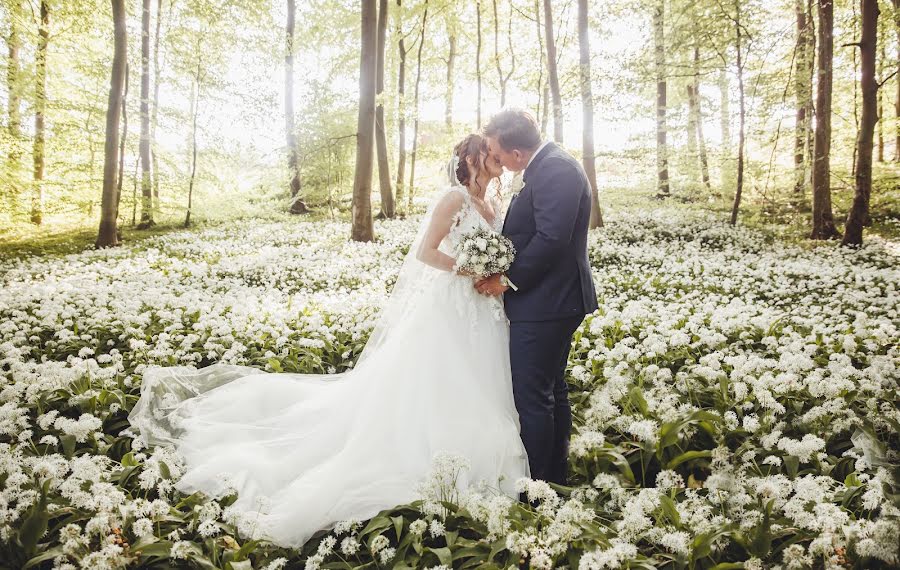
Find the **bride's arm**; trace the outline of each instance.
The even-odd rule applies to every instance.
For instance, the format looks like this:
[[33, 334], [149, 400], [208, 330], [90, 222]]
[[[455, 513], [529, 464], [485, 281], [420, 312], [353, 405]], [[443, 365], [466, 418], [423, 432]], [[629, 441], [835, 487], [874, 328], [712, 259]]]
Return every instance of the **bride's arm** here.
[[436, 206], [432, 214], [430, 222], [416, 255], [417, 259], [428, 265], [447, 272], [452, 272], [456, 261], [453, 257], [439, 251], [438, 247], [449, 232], [454, 222], [455, 216], [462, 206], [464, 197], [456, 192], [448, 192]]

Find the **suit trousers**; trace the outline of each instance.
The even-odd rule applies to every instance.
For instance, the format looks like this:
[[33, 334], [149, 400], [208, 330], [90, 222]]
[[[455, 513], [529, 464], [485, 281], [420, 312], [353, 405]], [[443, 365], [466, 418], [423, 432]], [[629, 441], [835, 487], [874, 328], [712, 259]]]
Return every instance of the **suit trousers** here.
[[583, 320], [583, 315], [558, 320], [540, 321], [514, 321], [510, 323], [510, 355], [514, 398], [521, 425], [521, 436], [528, 455], [531, 477], [563, 485], [567, 485], [567, 461], [572, 421], [567, 385], [564, 376], [573, 334]]

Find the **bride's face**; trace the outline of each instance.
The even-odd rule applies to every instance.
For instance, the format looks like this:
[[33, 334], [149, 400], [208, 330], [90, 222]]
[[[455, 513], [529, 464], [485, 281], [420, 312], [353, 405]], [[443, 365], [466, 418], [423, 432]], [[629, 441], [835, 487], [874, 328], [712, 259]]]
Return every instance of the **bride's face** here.
[[482, 167], [488, 174], [492, 178], [496, 178], [500, 177], [503, 171], [503, 168], [501, 164], [494, 155], [488, 152], [486, 148], [481, 151], [480, 156]]

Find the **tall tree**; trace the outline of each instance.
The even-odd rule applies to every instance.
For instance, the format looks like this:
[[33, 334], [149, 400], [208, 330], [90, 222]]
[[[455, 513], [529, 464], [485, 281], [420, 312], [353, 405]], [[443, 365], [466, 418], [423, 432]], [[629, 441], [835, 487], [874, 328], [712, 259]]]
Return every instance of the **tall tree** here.
[[428, 0], [425, 0], [423, 14], [421, 24], [421, 29], [417, 57], [417, 73], [414, 91], [414, 115], [413, 144], [411, 152], [411, 165], [407, 211], [412, 211], [413, 198], [415, 190], [415, 171], [418, 149], [418, 136], [420, 119], [419, 114], [420, 89], [422, 74], [422, 56], [426, 33], [426, 27], [428, 12]]
[[812, 180], [813, 184], [812, 203], [812, 239], [831, 239], [838, 236], [832, 212], [830, 181], [830, 157], [831, 135], [833, 43], [833, 0], [818, 0], [818, 52], [817, 65], [818, 73], [814, 159]]
[[558, 143], [563, 144], [563, 114], [558, 73], [557, 66], [557, 54], [553, 24], [552, 4], [551, 0], [544, 0], [544, 22], [547, 52], [547, 63], [550, 81], [550, 86], [553, 102], [554, 130], [554, 140]]
[[203, 76], [203, 72], [201, 43], [203, 34], [199, 34], [195, 52], [197, 57], [196, 64], [192, 79], [190, 104], [191, 128], [191, 170], [189, 179], [188, 200], [185, 218], [183, 225], [185, 228], [190, 227], [191, 223], [192, 207], [192, 198], [195, 185], [198, 160], [198, 144], [197, 139], [198, 129], [197, 125], [199, 113]]
[[356, 163], [353, 190], [351, 239], [355, 241], [368, 242], [374, 239], [373, 221], [371, 210], [371, 192], [373, 168], [375, 100], [376, 84], [377, 14], [375, 1], [361, 1], [361, 40], [360, 63], [360, 91], [357, 130]]
[[[118, 157], [119, 161], [116, 188], [116, 197], [115, 201], [116, 207], [116, 218], [118, 221], [119, 213], [119, 207], [121, 203], [122, 190], [125, 176], [125, 164], [126, 142], [129, 131], [128, 123], [127, 104], [129, 90], [130, 76], [130, 65], [126, 60], [125, 71], [124, 86], [122, 96], [122, 107], [121, 111], [122, 125], [122, 134], [120, 135]], [[121, 240], [120, 230], [117, 225], [117, 231]]]
[[860, 0], [861, 10], [861, 38], [859, 43], [861, 67], [862, 114], [858, 142], [858, 161], [856, 173], [856, 186], [854, 200], [847, 219], [842, 244], [854, 246], [862, 245], [863, 229], [869, 216], [869, 206], [872, 184], [872, 160], [874, 131], [877, 118], [877, 98], [879, 86], [876, 79], [876, 63], [879, 7], [877, 0]]
[[723, 66], [719, 70], [718, 86], [720, 91], [720, 122], [721, 134], [720, 185], [723, 189], [729, 186], [732, 180], [731, 159], [732, 145], [730, 98], [730, 84], [727, 69], [727, 63], [723, 62]]
[[702, 98], [700, 92], [700, 50], [699, 45], [695, 45], [693, 63], [694, 67], [693, 86], [695, 121], [697, 134], [702, 183], [703, 182], [707, 189], [711, 189], [708, 158], [708, 154], [703, 126], [703, 111]]
[[667, 129], [666, 123], [667, 105], [667, 85], [665, 51], [665, 36], [664, 32], [665, 20], [665, 0], [656, 0], [653, 11], [654, 46], [656, 79], [657, 83], [656, 118], [657, 146], [657, 197], [662, 198], [670, 195], [668, 167]]
[[882, 164], [885, 160], [884, 152], [885, 148], [884, 140], [883, 93], [881, 87], [884, 76], [884, 63], [886, 59], [885, 38], [883, 32], [885, 26], [879, 26], [880, 31], [878, 40], [879, 46], [879, 56], [877, 62], [877, 81], [879, 88], [877, 94], [877, 161]]
[[794, 80], [796, 113], [794, 147], [794, 158], [795, 174], [794, 193], [802, 194], [807, 184], [809, 170], [807, 166], [806, 158], [809, 153], [808, 145], [810, 140], [811, 116], [812, 77], [810, 71], [813, 64], [813, 50], [814, 43], [811, 16], [807, 11], [808, 4], [803, 0], [795, 0], [796, 27], [795, 66]]
[[895, 151], [894, 162], [900, 162], [900, 0], [892, 0], [894, 20], [894, 26], [897, 38], [897, 72], [895, 103]]
[[31, 212], [31, 222], [38, 225], [42, 224], [43, 214], [43, 183], [45, 160], [45, 118], [47, 99], [46, 85], [47, 79], [47, 56], [49, 40], [50, 17], [48, 0], [40, 0], [40, 21], [38, 43], [36, 55], [35, 117], [35, 134], [33, 146], [33, 182]]
[[150, 143], [152, 163], [153, 185], [153, 203], [157, 213], [160, 213], [159, 180], [158, 151], [156, 141], [156, 131], [158, 127], [159, 94], [160, 80], [160, 71], [159, 54], [161, 39], [161, 28], [163, 9], [163, 0], [157, 0], [157, 16], [155, 34], [153, 60], [154, 76], [153, 81], [154, 87], [152, 115], [151, 116]]
[[742, 45], [741, 0], [735, 0], [735, 18], [734, 22], [736, 33], [736, 67], [739, 89], [739, 108], [740, 106], [737, 182], [730, 222], [732, 226], [736, 224], [742, 194], [744, 177], [744, 164], [746, 112]]
[[499, 50], [499, 31], [500, 23], [497, 4], [497, 0], [492, 0], [493, 5], [494, 27], [494, 43], [495, 61], [501, 93], [501, 100], [500, 104], [503, 108], [506, 103], [507, 85], [515, 70], [516, 62], [512, 34], [512, 9], [507, 19], [508, 31], [508, 45], [511, 61], [508, 73], [504, 74], [501, 63], [501, 54]]
[[482, 122], [482, 78], [481, 61], [482, 39], [481, 6], [481, 0], [476, 0], [476, 71], [477, 93], [477, 111], [476, 130], [480, 130]]
[[449, 10], [445, 16], [445, 20], [448, 37], [448, 56], [446, 60], [445, 112], [445, 126], [448, 132], [451, 130], [453, 121], [454, 70], [457, 53], [457, 23], [456, 16]]
[[[19, 34], [19, 29], [21, 14], [21, 0], [12, 0], [9, 5], [10, 29], [7, 41], [8, 52], [7, 75], [8, 110], [8, 122], [7, 126], [11, 141], [11, 147], [8, 157], [8, 170], [12, 173], [17, 174], [20, 168], [21, 152], [20, 144], [22, 120], [21, 119], [21, 86], [19, 52], [21, 45], [21, 40]], [[18, 184], [18, 176], [14, 176], [14, 180]]]
[[100, 248], [118, 245], [117, 228], [117, 214], [118, 206], [116, 198], [119, 126], [127, 56], [127, 36], [125, 0], [111, 0], [114, 28], [114, 52], [111, 73], [110, 87], [107, 110], [104, 162], [104, 174], [101, 207], [101, 216], [96, 247]]
[[543, 73], [545, 68], [545, 55], [542, 31], [541, 0], [534, 0], [534, 8], [539, 57], [537, 85], [537, 98], [538, 102], [537, 107], [541, 123], [541, 138], [545, 137], [548, 120], [549, 90], [549, 85]]
[[287, 18], [285, 39], [286, 43], [285, 56], [285, 129], [288, 158], [288, 168], [290, 179], [289, 185], [292, 202], [289, 211], [294, 214], [300, 214], [308, 212], [308, 208], [301, 196], [301, 187], [298, 152], [294, 123], [294, 98], [293, 93], [294, 71], [295, 34], [296, 4], [294, 0], [287, 0]]
[[141, 169], [141, 189], [142, 193], [141, 212], [141, 222], [137, 227], [142, 230], [154, 225], [151, 174], [150, 147], [150, 109], [149, 105], [150, 87], [150, 36], [151, 0], [142, 0], [142, 6], [141, 69], [140, 112], [141, 117], [139, 150]]
[[379, 6], [377, 36], [376, 71], [376, 96], [377, 104], [375, 118], [375, 133], [381, 203], [381, 211], [379, 216], [385, 218], [393, 218], [395, 214], [394, 201], [388, 160], [383, 96], [387, 22], [388, 16], [388, 0], [379, 0]]
[[583, 112], [583, 132], [582, 143], [583, 165], [591, 186], [592, 194], [590, 224], [591, 228], [601, 227], [603, 224], [599, 201], [595, 161], [594, 132], [593, 99], [591, 80], [591, 69], [589, 36], [588, 7], [587, 0], [578, 0], [578, 31], [579, 35], [581, 92]]
[[402, 21], [402, 0], [396, 0], [398, 25], [397, 26], [399, 63], [398, 68], [398, 158], [396, 182], [396, 209], [402, 212], [404, 195], [405, 181], [406, 147], [406, 102], [405, 95], [406, 61], [407, 55], [411, 47], [406, 49]]

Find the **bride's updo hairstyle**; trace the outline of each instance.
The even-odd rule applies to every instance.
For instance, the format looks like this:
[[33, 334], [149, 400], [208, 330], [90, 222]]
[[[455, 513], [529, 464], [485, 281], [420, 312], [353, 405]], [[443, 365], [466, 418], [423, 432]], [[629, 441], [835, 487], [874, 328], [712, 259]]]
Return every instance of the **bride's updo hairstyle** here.
[[[468, 187], [471, 181], [476, 181], [477, 176], [482, 168], [482, 154], [487, 152], [487, 146], [485, 141], [479, 134], [470, 134], [455, 146], [454, 153], [459, 159], [459, 163], [456, 172], [456, 178], [462, 185]], [[470, 165], [467, 159], [471, 157], [473, 163]]]

